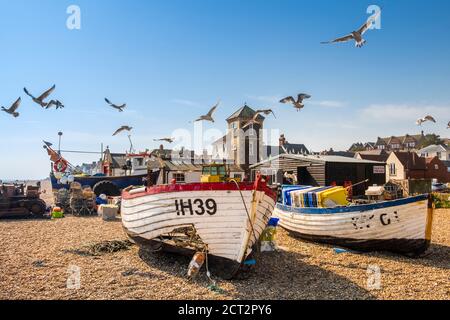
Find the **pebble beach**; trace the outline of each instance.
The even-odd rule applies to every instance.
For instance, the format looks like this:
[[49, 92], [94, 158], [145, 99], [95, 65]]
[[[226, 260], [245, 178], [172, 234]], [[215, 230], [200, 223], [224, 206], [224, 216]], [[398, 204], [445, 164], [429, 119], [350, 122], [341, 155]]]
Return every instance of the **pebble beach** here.
[[[106, 241], [127, 241], [120, 221], [106, 222], [97, 217], [86, 218], [68, 217], [58, 220], [0, 220], [0, 239], [2, 246], [0, 253], [0, 299], [98, 299], [102, 300], [119, 299], [154, 299], [158, 300], [183, 299], [195, 300], [202, 299], [355, 299], [450, 299], [450, 210], [435, 210], [432, 245], [424, 257], [413, 259], [388, 253], [337, 253], [332, 246], [309, 243], [294, 238], [279, 227], [277, 236], [278, 252], [260, 253], [255, 269], [241, 279], [226, 281], [217, 279], [217, 290], [212, 290], [204, 268], [195, 280], [187, 280], [186, 273], [190, 258], [160, 253], [155, 254], [143, 251], [134, 245], [119, 251], [95, 255], [79, 254], [81, 249]], [[368, 266], [378, 266], [382, 276], [378, 289], [370, 288], [368, 281]], [[80, 282], [78, 288], [68, 288], [68, 280], [74, 267], [80, 271]]]

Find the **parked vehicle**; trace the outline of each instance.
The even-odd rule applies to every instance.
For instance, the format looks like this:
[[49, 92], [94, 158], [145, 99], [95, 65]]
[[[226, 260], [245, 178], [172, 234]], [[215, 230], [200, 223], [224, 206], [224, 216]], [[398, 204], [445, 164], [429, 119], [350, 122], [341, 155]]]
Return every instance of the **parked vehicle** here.
[[39, 187], [25, 186], [22, 184], [0, 184], [0, 218], [22, 217], [41, 216], [46, 212], [46, 203], [39, 198]]
[[446, 184], [442, 183], [433, 183], [432, 186], [432, 192], [447, 192], [448, 190], [448, 186]]

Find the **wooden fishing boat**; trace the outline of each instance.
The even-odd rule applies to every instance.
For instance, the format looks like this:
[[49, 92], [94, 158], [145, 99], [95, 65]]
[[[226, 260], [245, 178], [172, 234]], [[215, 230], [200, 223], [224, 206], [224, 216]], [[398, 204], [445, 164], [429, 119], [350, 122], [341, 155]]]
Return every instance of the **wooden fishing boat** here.
[[346, 247], [360, 251], [387, 251], [414, 256], [419, 255], [428, 249], [431, 239], [433, 212], [431, 198], [426, 194], [397, 200], [360, 205], [354, 205], [332, 208], [302, 207], [298, 208], [290, 205], [277, 204], [273, 216], [280, 219], [280, 225], [294, 235], [306, 240]]
[[263, 177], [258, 177], [255, 183], [235, 182], [224, 182], [160, 185], [131, 190], [125, 190], [122, 195], [122, 205], [121, 210], [123, 226], [130, 238], [140, 245], [152, 250], [162, 250], [191, 255], [196, 252], [202, 251], [208, 253], [209, 268], [214, 274], [226, 279], [234, 277], [253, 250], [268, 222], [272, 214], [276, 199], [276, 195], [267, 185]]

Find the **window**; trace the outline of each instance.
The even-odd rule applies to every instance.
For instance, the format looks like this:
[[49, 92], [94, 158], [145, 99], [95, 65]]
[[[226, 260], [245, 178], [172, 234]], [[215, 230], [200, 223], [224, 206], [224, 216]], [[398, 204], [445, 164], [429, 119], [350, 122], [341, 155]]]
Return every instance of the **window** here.
[[136, 158], [137, 167], [138, 166], [143, 166], [144, 160], [143, 158]]
[[220, 166], [219, 169], [219, 175], [223, 176], [227, 175], [226, 174], [225, 166]]
[[242, 174], [234, 174], [233, 178], [234, 176], [234, 179], [242, 181]]
[[250, 156], [254, 156], [255, 152], [254, 151], [254, 143], [255, 142], [251, 141], [249, 143], [249, 154]]
[[439, 165], [437, 164], [435, 164], [434, 167], [435, 170], [439, 170]]
[[183, 173], [174, 173], [173, 175], [173, 179], [177, 180], [176, 181], [176, 183], [185, 183], [185, 174]]
[[391, 176], [395, 176], [396, 174], [396, 168], [395, 163], [391, 163], [390, 165], [389, 163], [389, 172]]
[[437, 156], [440, 160], [441, 158], [442, 153], [441, 152], [437, 152]]
[[211, 169], [211, 175], [218, 175], [218, 168], [216, 166], [212, 166]]
[[378, 149], [383, 150], [385, 149], [385, 146], [384, 145], [380, 145], [379, 144]]
[[400, 149], [400, 145], [398, 144], [391, 144], [391, 148], [394, 149]]

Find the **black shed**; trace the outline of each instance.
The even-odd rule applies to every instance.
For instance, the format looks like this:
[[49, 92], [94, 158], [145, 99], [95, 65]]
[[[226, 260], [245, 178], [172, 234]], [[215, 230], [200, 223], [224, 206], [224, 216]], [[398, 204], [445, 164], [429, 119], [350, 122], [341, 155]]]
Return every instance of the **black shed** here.
[[330, 156], [326, 155], [322, 156], [285, 154], [280, 155], [251, 166], [253, 176], [258, 172], [270, 176], [272, 183], [287, 183], [286, 178], [294, 176], [297, 178], [295, 183], [302, 185], [325, 186], [334, 185], [343, 186], [348, 183], [355, 184], [368, 179], [369, 181], [354, 188], [353, 195], [363, 195], [368, 186], [375, 185], [384, 185], [386, 181], [385, 167], [385, 163], [379, 162], [339, 156]]

